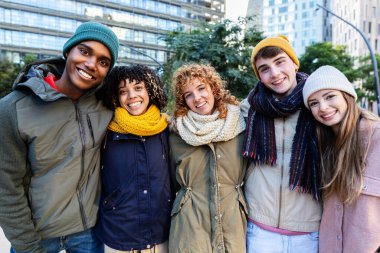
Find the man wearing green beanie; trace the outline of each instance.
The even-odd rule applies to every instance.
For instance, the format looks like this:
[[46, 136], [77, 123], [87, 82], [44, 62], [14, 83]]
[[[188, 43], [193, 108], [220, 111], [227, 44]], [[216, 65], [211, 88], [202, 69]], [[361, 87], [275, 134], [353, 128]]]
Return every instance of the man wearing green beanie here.
[[94, 253], [103, 252], [103, 246], [94, 235], [92, 228], [96, 222], [100, 189], [99, 166], [100, 146], [108, 124], [112, 117], [112, 112], [106, 109], [96, 98], [95, 93], [117, 60], [118, 54], [119, 42], [113, 31], [106, 26], [95, 22], [86, 22], [79, 26], [72, 37], [63, 46], [63, 57], [44, 60], [28, 65], [19, 75], [14, 83], [14, 90], [8, 95], [0, 100], [0, 138], [2, 142], [0, 146], [0, 225], [11, 244], [13, 253], [57, 253], [63, 250], [74, 253]]

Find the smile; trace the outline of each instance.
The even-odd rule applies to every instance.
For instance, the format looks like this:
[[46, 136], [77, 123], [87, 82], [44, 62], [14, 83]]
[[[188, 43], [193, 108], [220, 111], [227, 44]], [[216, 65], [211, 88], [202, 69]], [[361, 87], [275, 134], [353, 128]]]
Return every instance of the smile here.
[[282, 84], [285, 79], [285, 77], [280, 79], [279, 79], [271, 83], [274, 85], [278, 85]]
[[140, 106], [142, 104], [141, 100], [140, 102], [136, 102], [129, 104], [128, 103], [128, 107], [132, 107], [131, 108]]
[[328, 114], [321, 115], [321, 118], [325, 120], [330, 120], [336, 113], [336, 111], [335, 111], [333, 112], [332, 112]]
[[86, 79], [96, 79], [94, 77], [83, 70], [82, 69], [78, 69], [78, 73], [83, 77]]
[[195, 106], [197, 108], [204, 107], [202, 106], [206, 105], [206, 102], [204, 102]]

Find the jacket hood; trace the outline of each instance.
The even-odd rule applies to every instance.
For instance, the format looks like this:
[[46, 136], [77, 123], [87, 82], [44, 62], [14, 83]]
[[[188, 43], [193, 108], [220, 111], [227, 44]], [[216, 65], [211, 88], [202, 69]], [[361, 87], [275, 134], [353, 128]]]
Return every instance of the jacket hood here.
[[50, 73], [54, 75], [58, 78], [60, 78], [63, 72], [66, 63], [63, 57], [57, 57], [59, 58], [47, 59], [39, 61], [26, 65], [24, 69], [18, 75], [13, 84], [13, 90], [23, 90], [27, 89], [32, 91], [36, 95], [45, 101], [53, 101], [66, 95], [60, 93], [54, 89], [47, 83], [44, 80], [44, 76], [45, 77]]

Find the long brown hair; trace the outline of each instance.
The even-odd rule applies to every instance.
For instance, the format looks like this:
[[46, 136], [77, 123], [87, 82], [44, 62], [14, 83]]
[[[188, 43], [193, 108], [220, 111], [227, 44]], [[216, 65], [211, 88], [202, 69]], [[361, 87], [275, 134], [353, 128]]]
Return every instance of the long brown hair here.
[[210, 87], [214, 96], [216, 109], [219, 111], [219, 118], [225, 118], [227, 115], [227, 109], [226, 104], [233, 104], [237, 105], [238, 103], [237, 99], [233, 96], [228, 91], [223, 88], [223, 84], [222, 80], [220, 76], [212, 66], [201, 64], [193, 64], [195, 63], [185, 65], [176, 70], [173, 75], [172, 82], [176, 103], [174, 113], [175, 117], [183, 116], [186, 115], [189, 109], [184, 98], [183, 93], [184, 88], [188, 82], [194, 79], [198, 79], [210, 85]]
[[344, 92], [342, 92], [344, 98], [347, 103], [347, 112], [340, 124], [337, 136], [333, 133], [332, 128], [319, 123], [317, 125], [317, 131], [321, 156], [321, 175], [324, 199], [334, 194], [343, 202], [348, 204], [353, 202], [361, 193], [363, 185], [364, 156], [366, 148], [363, 147], [359, 137], [359, 124], [361, 119], [378, 120], [376, 116], [369, 112], [360, 108], [355, 102], [355, 98]]

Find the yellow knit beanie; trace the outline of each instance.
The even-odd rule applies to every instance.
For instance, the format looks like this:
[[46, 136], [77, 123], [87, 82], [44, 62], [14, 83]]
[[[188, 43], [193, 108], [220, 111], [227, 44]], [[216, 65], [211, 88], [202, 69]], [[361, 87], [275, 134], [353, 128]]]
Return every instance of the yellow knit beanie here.
[[279, 35], [275, 37], [269, 37], [262, 40], [254, 47], [251, 58], [251, 63], [254, 71], [257, 77], [260, 79], [258, 72], [255, 65], [254, 59], [257, 53], [263, 48], [271, 46], [278, 47], [284, 51], [293, 61], [299, 68], [300, 64], [295, 52], [290, 43], [288, 39], [285, 35]]

